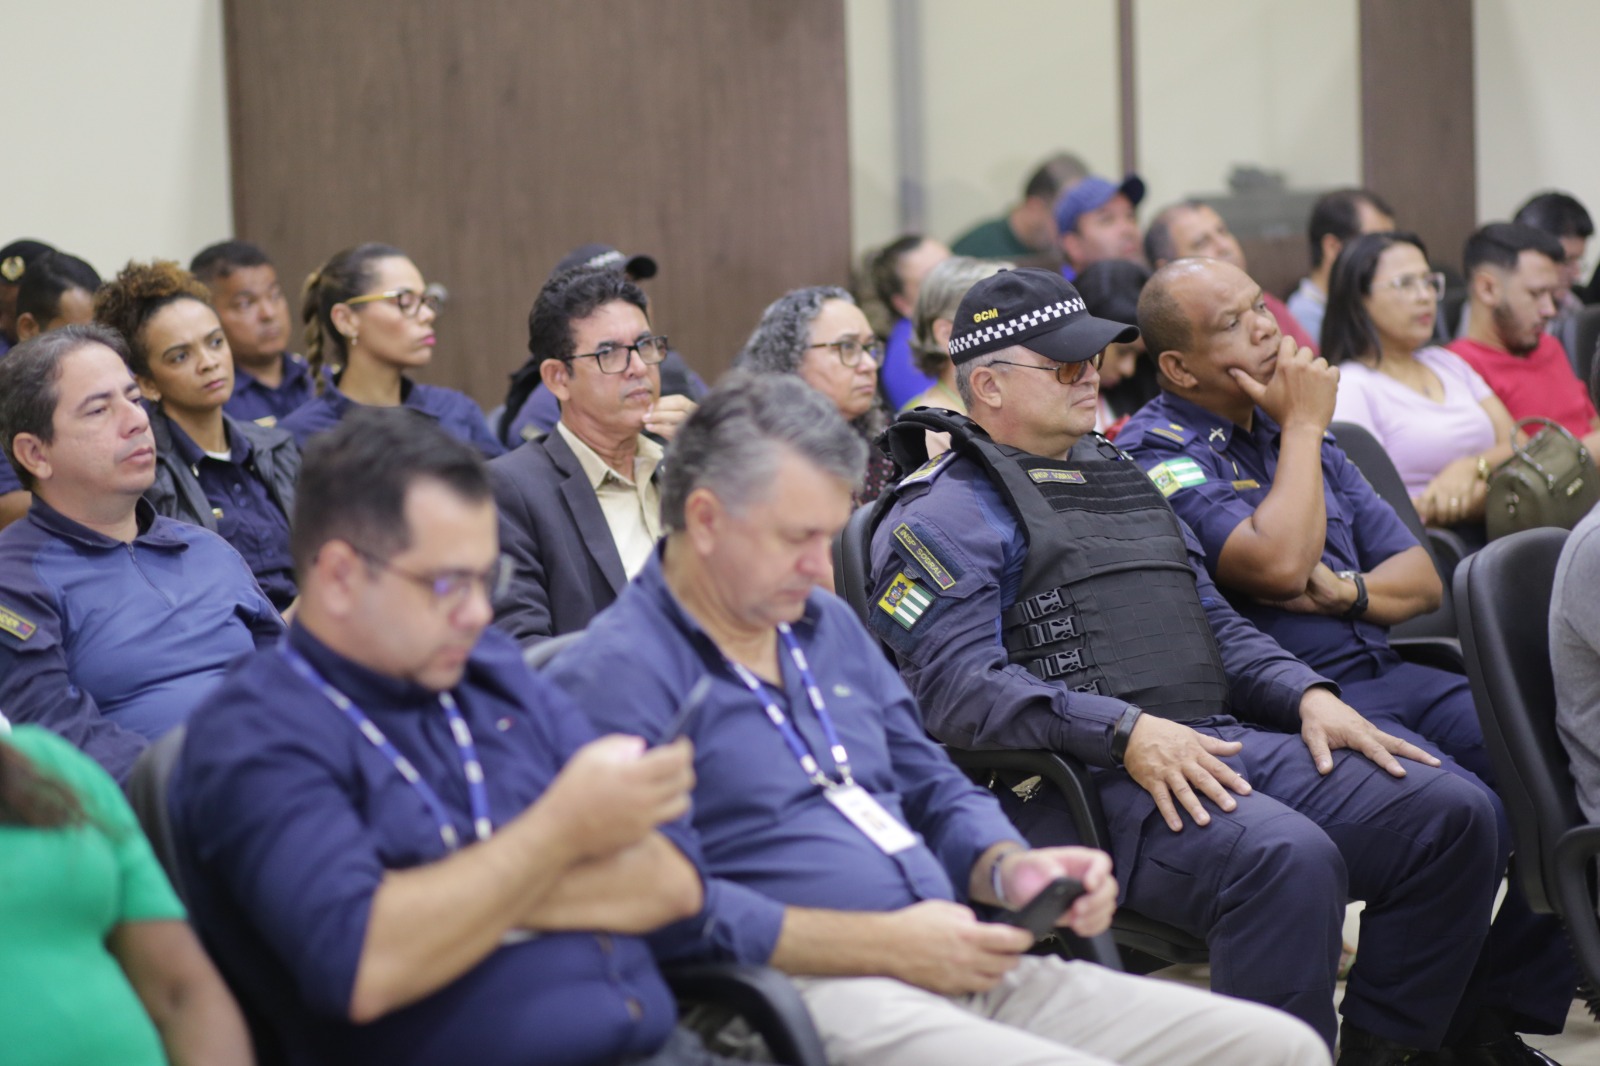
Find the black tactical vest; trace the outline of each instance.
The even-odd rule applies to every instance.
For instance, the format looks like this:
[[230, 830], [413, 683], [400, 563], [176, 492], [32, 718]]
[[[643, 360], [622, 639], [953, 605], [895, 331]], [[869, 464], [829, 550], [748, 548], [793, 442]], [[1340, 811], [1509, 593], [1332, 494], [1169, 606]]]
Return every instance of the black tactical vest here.
[[1122, 698], [1157, 716], [1182, 721], [1226, 712], [1228, 686], [1215, 639], [1200, 600], [1180, 524], [1168, 504], [1143, 471], [1098, 434], [1085, 440], [1095, 444], [1096, 457], [1063, 461], [1045, 459], [994, 442], [974, 421], [950, 412], [920, 409], [901, 416], [889, 433], [889, 447], [902, 469], [908, 469], [923, 449], [924, 429], [950, 433], [954, 450], [979, 464], [1007, 501], [1027, 541], [1028, 551], [1015, 604], [1002, 615], [1002, 632], [1009, 659], [1040, 678], [1074, 690]]

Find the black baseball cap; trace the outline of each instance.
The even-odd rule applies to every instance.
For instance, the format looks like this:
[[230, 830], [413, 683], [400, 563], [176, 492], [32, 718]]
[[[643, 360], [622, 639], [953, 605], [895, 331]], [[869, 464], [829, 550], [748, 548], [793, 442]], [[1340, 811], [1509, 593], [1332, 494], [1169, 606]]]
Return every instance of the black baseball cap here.
[[613, 247], [598, 243], [590, 243], [575, 249], [560, 260], [553, 271], [552, 276], [577, 267], [601, 268], [621, 270], [634, 280], [645, 280], [656, 275], [658, 271], [657, 263], [651, 256], [640, 254], [628, 257]]
[[10, 243], [0, 249], [0, 279], [7, 283], [16, 284], [20, 281], [27, 268], [41, 256], [55, 250], [52, 246], [36, 240], [22, 239]]
[[1076, 289], [1057, 271], [1034, 268], [1001, 271], [976, 283], [960, 302], [949, 344], [950, 357], [958, 365], [988, 353], [1019, 345], [1060, 363], [1085, 362], [1113, 343], [1129, 343], [1139, 337], [1138, 327], [1092, 316]]

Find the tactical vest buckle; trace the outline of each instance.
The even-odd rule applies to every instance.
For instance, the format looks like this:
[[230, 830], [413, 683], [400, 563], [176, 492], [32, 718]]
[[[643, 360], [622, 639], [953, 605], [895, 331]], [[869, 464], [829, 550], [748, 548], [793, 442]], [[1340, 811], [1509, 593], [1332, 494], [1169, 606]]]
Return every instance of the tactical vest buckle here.
[[1036, 648], [1079, 636], [1075, 614], [1058, 619], [1050, 619], [1042, 623], [1030, 623], [1025, 628], [1025, 640], [1029, 648]]
[[1062, 609], [1064, 606], [1059, 587], [1049, 592], [1037, 595], [1026, 601], [1022, 605], [1025, 615], [1032, 621]]
[[1039, 666], [1038, 674], [1045, 679], [1053, 679], [1071, 673], [1082, 671], [1086, 665], [1083, 660], [1083, 654], [1081, 648], [1058, 653], [1036, 660]]
[[1098, 680], [1071, 686], [1071, 690], [1075, 693], [1104, 695]]

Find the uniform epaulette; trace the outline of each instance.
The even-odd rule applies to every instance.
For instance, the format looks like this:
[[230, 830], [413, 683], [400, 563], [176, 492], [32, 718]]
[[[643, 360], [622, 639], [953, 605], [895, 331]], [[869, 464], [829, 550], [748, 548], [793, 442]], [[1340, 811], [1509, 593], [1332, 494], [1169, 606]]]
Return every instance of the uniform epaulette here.
[[1177, 423], [1170, 422], [1145, 428], [1144, 433], [1147, 439], [1185, 447], [1194, 441], [1197, 436], [1196, 432]]
[[952, 451], [948, 451], [927, 461], [898, 482], [901, 486], [923, 482], [931, 482], [956, 454]]

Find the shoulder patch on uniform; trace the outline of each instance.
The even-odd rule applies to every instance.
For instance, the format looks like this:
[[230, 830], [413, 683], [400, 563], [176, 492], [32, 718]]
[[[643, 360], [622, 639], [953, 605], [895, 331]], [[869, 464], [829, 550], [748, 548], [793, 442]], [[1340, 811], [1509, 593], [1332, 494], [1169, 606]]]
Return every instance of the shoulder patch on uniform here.
[[948, 590], [954, 587], [956, 580], [949, 570], [906, 523], [901, 523], [894, 528], [893, 533], [895, 537], [923, 567], [935, 583], [943, 590]]
[[1258, 489], [1261, 487], [1258, 481], [1254, 479], [1241, 479], [1232, 481], [1232, 487], [1236, 490], [1242, 491]]
[[902, 571], [898, 573], [878, 602], [878, 607], [905, 629], [910, 630], [920, 621], [934, 598], [912, 578]]
[[900, 480], [899, 485], [904, 485], [929, 480], [947, 463], [955, 457], [954, 451], [948, 451], [943, 454], [929, 460]]
[[1169, 497], [1184, 488], [1192, 487], [1202, 484], [1207, 480], [1204, 472], [1194, 460], [1183, 457], [1164, 461], [1148, 470], [1147, 474], [1164, 497]]
[[1085, 476], [1079, 471], [1073, 470], [1031, 469], [1028, 476], [1037, 483], [1056, 482], [1054, 483], [1086, 484]]
[[1150, 427], [1146, 432], [1181, 444], [1187, 443], [1190, 435], [1179, 426], [1175, 429], [1164, 427]]
[[20, 641], [28, 641], [37, 631], [37, 625], [0, 606], [0, 632], [8, 633]]

